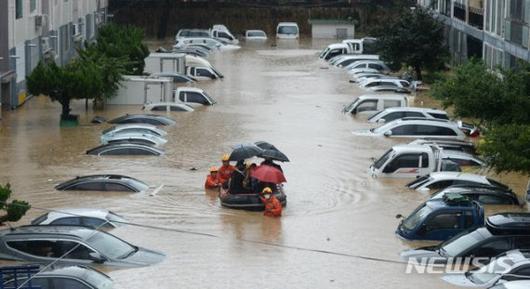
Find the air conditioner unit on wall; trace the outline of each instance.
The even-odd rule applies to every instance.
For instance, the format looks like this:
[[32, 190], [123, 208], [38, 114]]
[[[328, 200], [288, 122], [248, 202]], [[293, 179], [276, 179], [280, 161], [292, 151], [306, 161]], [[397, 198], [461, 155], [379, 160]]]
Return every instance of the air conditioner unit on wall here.
[[43, 53], [49, 52], [52, 48], [51, 44], [50, 39], [49, 37], [42, 37], [41, 40], [41, 45]]

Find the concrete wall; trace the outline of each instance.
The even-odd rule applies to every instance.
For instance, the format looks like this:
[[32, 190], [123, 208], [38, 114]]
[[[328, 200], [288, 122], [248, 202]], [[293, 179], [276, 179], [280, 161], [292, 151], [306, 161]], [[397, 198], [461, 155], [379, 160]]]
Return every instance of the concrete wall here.
[[[312, 38], [354, 38], [354, 32], [355, 30], [353, 25], [339, 24], [312, 24]], [[343, 37], [337, 34], [337, 29], [346, 29], [346, 35]]]

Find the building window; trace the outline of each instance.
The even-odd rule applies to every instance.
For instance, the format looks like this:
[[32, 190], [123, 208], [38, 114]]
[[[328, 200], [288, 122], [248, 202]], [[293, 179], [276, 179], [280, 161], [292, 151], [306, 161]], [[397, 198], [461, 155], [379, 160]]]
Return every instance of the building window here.
[[15, 6], [16, 19], [19, 19], [23, 17], [23, 0], [16, 0], [15, 4], [16, 8]]
[[36, 11], [37, 6], [37, 2], [36, 1], [38, 0], [30, 0], [30, 12], [32, 13]]

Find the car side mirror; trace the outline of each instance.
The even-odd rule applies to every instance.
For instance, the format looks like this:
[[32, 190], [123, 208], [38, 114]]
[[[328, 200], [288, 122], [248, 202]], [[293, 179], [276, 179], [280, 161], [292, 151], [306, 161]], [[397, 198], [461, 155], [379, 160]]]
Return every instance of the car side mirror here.
[[103, 256], [100, 254], [96, 252], [90, 252], [89, 255], [90, 259], [96, 263], [104, 263], [107, 259]]
[[384, 135], [386, 137], [390, 137], [392, 135], [392, 131], [390, 130], [389, 130], [385, 132]]
[[378, 119], [377, 122], [378, 124], [382, 124], [386, 122], [386, 120], [382, 118], [380, 119]]
[[418, 191], [422, 193], [427, 193], [431, 190], [430, 189], [426, 187], [421, 187], [423, 188], [419, 188]]

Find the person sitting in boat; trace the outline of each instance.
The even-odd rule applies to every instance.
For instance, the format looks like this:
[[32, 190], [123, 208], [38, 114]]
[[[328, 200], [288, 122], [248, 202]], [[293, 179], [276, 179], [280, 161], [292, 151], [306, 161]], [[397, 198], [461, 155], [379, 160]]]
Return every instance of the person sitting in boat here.
[[243, 182], [245, 178], [246, 174], [246, 166], [243, 161], [238, 161], [235, 168], [230, 177], [229, 182], [229, 190], [230, 194], [241, 194], [248, 193], [248, 190], [244, 188], [244, 186]]
[[267, 188], [264, 188], [260, 197], [261, 201], [264, 203], [265, 207], [264, 215], [266, 216], [273, 217], [280, 217], [282, 214], [282, 205], [280, 201], [272, 194], [272, 191], [270, 187], [265, 187]]
[[219, 179], [218, 176], [218, 171], [217, 167], [214, 166], [210, 168], [210, 173], [207, 177], [205, 183], [205, 188], [208, 189], [218, 189], [221, 185], [222, 184]]
[[253, 170], [254, 171], [257, 167], [258, 166], [254, 163], [250, 163], [252, 164], [247, 164], [245, 173], [245, 177], [243, 181], [243, 187], [248, 191], [254, 193], [259, 193], [260, 191], [258, 187], [258, 180], [252, 177]]
[[235, 167], [231, 165], [230, 166], [229, 156], [228, 154], [224, 154], [222, 158], [222, 165], [219, 169], [218, 172], [218, 177], [221, 184], [223, 184], [227, 182], [230, 178], [235, 169]]
[[276, 163], [270, 158], [265, 158], [263, 162], [259, 165], [266, 165], [271, 166], [276, 168], [282, 172], [283, 172], [283, 170], [280, 165]]

